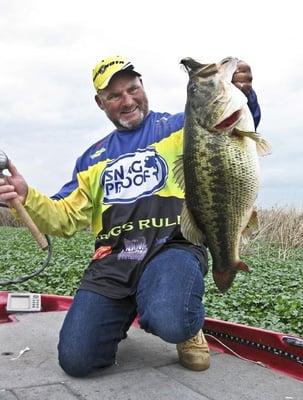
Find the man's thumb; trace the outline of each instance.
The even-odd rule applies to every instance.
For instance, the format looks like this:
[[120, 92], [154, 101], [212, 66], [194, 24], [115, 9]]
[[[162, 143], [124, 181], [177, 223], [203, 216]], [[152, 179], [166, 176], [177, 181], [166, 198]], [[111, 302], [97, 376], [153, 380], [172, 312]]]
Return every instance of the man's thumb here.
[[17, 169], [11, 161], [10, 159], [8, 162], [8, 170], [10, 173], [12, 177], [14, 177], [18, 175], [20, 175]]

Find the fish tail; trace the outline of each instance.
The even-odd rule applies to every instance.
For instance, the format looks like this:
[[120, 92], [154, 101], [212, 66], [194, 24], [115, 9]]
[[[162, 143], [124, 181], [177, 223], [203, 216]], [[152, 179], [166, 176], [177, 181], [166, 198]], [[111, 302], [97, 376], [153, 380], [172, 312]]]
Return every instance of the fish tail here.
[[231, 267], [227, 268], [226, 267], [224, 271], [215, 269], [213, 269], [213, 278], [215, 283], [219, 290], [223, 293], [225, 292], [231, 287], [235, 277], [238, 271], [241, 271], [250, 272], [248, 265], [243, 262], [239, 260], [239, 261], [235, 262]]

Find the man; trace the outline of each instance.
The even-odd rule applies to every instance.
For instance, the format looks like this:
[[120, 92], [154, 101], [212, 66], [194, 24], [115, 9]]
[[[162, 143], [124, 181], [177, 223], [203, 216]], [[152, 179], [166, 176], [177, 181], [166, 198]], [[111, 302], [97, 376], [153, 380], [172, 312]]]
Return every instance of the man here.
[[[171, 343], [176, 343], [180, 363], [191, 370], [206, 370], [210, 363], [209, 349], [202, 331], [204, 312], [202, 300], [204, 289], [204, 276], [207, 270], [207, 255], [205, 246], [196, 246], [183, 239], [180, 230], [180, 215], [184, 194], [176, 184], [173, 173], [174, 161], [182, 153], [184, 113], [174, 115], [149, 111], [148, 102], [140, 74], [128, 60], [119, 56], [102, 59], [93, 70], [93, 82], [97, 93], [94, 100], [117, 128], [91, 147], [77, 160], [72, 179], [51, 199], [29, 186], [11, 163], [9, 169], [12, 176], [0, 180], [0, 201], [4, 201], [18, 196], [42, 231], [49, 234], [69, 237], [77, 231], [90, 225], [96, 237], [95, 253], [88, 267], [85, 271], [72, 305], [62, 326], [58, 348], [60, 365], [69, 375], [84, 376], [97, 368], [114, 364], [119, 341], [126, 337], [127, 330], [138, 313], [141, 328]], [[251, 85], [252, 78], [249, 66], [240, 61], [232, 81], [247, 95], [250, 109], [257, 125], [261, 113]]]

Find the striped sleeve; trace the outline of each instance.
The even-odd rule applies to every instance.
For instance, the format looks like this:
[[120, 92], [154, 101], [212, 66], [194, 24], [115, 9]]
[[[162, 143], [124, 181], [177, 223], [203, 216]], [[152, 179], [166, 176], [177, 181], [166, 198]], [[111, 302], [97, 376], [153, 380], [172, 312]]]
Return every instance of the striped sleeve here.
[[[30, 187], [28, 193], [26, 200], [25, 207], [30, 214], [32, 218], [42, 232], [48, 234], [65, 237], [69, 237], [79, 230], [83, 230], [91, 224], [92, 208], [92, 201], [86, 174], [81, 172], [77, 172], [73, 180], [65, 186], [64, 196], [53, 199], [41, 193], [35, 189]], [[63, 193], [62, 189], [60, 192]]]

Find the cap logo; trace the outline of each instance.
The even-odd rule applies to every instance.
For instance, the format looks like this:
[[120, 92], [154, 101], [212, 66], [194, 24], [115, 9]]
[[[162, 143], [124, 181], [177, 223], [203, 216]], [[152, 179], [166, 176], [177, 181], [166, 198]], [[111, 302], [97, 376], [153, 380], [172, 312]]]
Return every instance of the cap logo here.
[[98, 75], [99, 74], [103, 74], [106, 70], [109, 67], [115, 64], [124, 64], [124, 61], [120, 61], [116, 60], [118, 61], [113, 61], [107, 64], [101, 65], [101, 66], [95, 75], [93, 79], [94, 81]]

